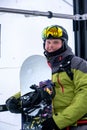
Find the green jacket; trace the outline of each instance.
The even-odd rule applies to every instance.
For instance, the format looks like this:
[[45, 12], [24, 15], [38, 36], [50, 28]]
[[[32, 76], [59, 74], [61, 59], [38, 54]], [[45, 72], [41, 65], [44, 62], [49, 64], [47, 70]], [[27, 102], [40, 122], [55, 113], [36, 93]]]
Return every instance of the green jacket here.
[[[68, 76], [66, 72], [62, 71], [63, 72], [58, 72], [59, 67], [61, 63], [61, 61], [57, 61], [59, 62], [55, 65], [54, 70], [55, 70], [52, 75], [52, 81], [55, 82], [55, 90], [56, 94], [53, 100], [53, 118], [55, 122], [58, 126], [61, 129], [66, 128], [64, 127], [75, 125], [77, 121], [81, 119], [87, 112], [87, 62], [84, 60], [78, 57], [74, 56], [71, 61], [71, 70], [73, 73], [73, 80], [71, 80], [69, 76]], [[73, 54], [70, 48], [68, 46], [68, 49], [60, 55], [58, 57], [62, 56], [62, 59], [68, 56], [69, 55], [73, 55]], [[55, 62], [51, 61], [53, 62], [50, 62], [52, 65], [53, 66]], [[54, 57], [53, 61], [55, 59]], [[53, 68], [52, 69], [53, 71]]]

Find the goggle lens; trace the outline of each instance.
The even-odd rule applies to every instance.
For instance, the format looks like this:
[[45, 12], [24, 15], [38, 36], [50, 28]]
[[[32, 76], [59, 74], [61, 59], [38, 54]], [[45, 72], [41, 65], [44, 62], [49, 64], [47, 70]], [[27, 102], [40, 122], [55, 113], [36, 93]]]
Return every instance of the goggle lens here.
[[42, 34], [42, 38], [45, 39], [47, 39], [50, 35], [55, 38], [60, 38], [63, 34], [63, 30], [59, 27], [50, 27], [52, 28], [49, 27], [45, 29], [44, 30]]

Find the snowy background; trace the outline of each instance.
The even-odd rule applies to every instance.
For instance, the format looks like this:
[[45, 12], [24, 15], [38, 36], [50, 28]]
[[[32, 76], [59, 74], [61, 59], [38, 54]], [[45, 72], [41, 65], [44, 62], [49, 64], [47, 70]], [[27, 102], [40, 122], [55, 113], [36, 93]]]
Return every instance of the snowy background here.
[[[50, 19], [46, 17], [39, 17], [41, 16], [35, 17], [36, 16], [25, 17], [24, 15], [4, 13], [0, 12], [0, 26], [1, 24], [0, 33], [0, 104], [4, 104], [7, 98], [8, 98], [17, 92], [20, 91], [20, 68], [24, 60], [28, 57], [33, 54], [39, 54], [43, 55], [43, 42], [41, 38], [41, 33], [44, 27], [55, 24], [61, 25], [67, 29], [69, 36], [69, 44], [72, 48], [74, 52], [74, 44], [73, 25], [73, 21], [68, 19], [52, 18]], [[73, 5], [72, 0], [0, 0], [0, 7], [12, 8], [19, 9], [33, 10], [40, 11], [45, 11], [43, 12], [52, 11], [53, 13], [68, 14], [72, 14], [73, 16]], [[13, 114], [9, 112], [4, 112], [0, 113], [0, 130], [20, 130], [21, 122], [21, 115]]]

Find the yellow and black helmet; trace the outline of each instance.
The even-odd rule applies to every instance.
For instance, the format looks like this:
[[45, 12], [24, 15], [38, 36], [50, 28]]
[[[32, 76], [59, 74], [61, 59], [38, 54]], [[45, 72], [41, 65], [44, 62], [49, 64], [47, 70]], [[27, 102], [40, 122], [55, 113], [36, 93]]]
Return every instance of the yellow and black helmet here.
[[44, 42], [46, 39], [61, 39], [65, 42], [67, 43], [68, 39], [68, 35], [66, 30], [61, 26], [57, 25], [53, 25], [49, 26], [43, 29], [42, 34], [42, 38]]
[[[68, 45], [67, 46], [68, 39], [68, 35], [66, 29], [65, 30], [62, 26], [56, 25], [53, 25], [49, 26], [43, 29], [42, 34], [42, 38], [44, 42], [43, 43], [43, 47], [45, 51], [44, 50], [44, 54], [48, 59], [48, 57], [55, 56], [65, 51], [66, 50]], [[63, 42], [63, 44], [61, 48], [54, 52], [50, 52], [50, 53], [46, 51], [48, 50], [45, 50], [45, 43], [46, 39], [61, 39]]]

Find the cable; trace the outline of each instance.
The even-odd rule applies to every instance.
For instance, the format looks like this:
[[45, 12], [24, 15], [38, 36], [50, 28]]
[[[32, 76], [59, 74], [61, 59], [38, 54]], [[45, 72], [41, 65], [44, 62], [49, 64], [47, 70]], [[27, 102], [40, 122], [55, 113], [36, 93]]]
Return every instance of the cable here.
[[73, 5], [66, 0], [61, 0], [63, 1], [70, 6], [73, 7]]

